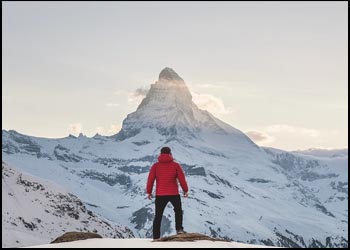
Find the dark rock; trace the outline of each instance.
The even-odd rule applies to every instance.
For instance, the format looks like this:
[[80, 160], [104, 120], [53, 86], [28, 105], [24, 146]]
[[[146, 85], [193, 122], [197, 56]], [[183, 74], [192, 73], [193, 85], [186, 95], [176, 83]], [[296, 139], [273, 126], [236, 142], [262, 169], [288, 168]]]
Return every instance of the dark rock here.
[[336, 182], [331, 182], [330, 184], [332, 188], [333, 189], [338, 191], [339, 192], [343, 193], [348, 194], [348, 182], [342, 182], [334, 183]]
[[[22, 178], [22, 174], [20, 174], [17, 179], [17, 184], [22, 185], [28, 187], [32, 187], [30, 188], [34, 191], [36, 191], [40, 189], [41, 191], [45, 190], [44, 186], [43, 185], [36, 182], [32, 182], [24, 179]], [[30, 192], [29, 191], [26, 187], [26, 192]]]
[[[122, 141], [128, 138], [134, 137], [135, 136], [141, 132], [141, 130], [139, 129], [132, 129], [127, 131], [123, 129], [115, 135], [111, 136], [110, 138], [111, 138], [117, 141]], [[124, 123], [123, 121], [123, 125], [124, 127]], [[127, 118], [129, 116], [128, 114]]]
[[154, 215], [151, 208], [144, 207], [140, 209], [134, 212], [133, 211], [131, 222], [132, 223], [136, 225], [135, 228], [138, 229], [142, 229], [147, 221], [152, 221], [154, 216]]
[[206, 173], [204, 168], [202, 167], [196, 167], [196, 165], [189, 165], [181, 163], [181, 165], [186, 175], [191, 176], [189, 175], [206, 176]]
[[232, 186], [230, 182], [219, 177], [219, 176], [212, 174], [208, 174], [218, 183], [224, 184], [224, 185], [229, 187], [232, 188]]
[[229, 242], [228, 240], [217, 238], [210, 237], [202, 234], [196, 233], [186, 233], [182, 234], [165, 237], [163, 237], [159, 239], [153, 240], [153, 242], [172, 241], [192, 241], [203, 240], [218, 241], [222, 241]]
[[170, 234], [172, 230], [172, 226], [171, 223], [172, 223], [167, 217], [163, 215], [162, 217], [161, 226], [161, 235], [165, 235], [163, 234], [168, 233]]
[[69, 149], [66, 148], [60, 145], [57, 145], [54, 150], [54, 155], [56, 158], [58, 160], [66, 162], [79, 162], [84, 159], [83, 158], [77, 155], [73, 154], [69, 154]]
[[172, 69], [167, 67], [165, 68], [160, 72], [159, 76], [159, 80], [166, 80], [173, 81], [171, 80], [179, 81], [183, 81], [183, 79]]
[[203, 192], [207, 193], [209, 196], [215, 199], [220, 199], [224, 198], [224, 196], [213, 193], [207, 190], [203, 190]]
[[313, 205], [317, 208], [316, 209], [329, 216], [334, 217], [335, 217], [332, 213], [327, 210], [326, 207], [322, 206], [324, 205], [318, 204]]
[[94, 238], [101, 238], [103, 237], [98, 234], [89, 232], [67, 232], [50, 243], [51, 244], [55, 243], [70, 242], [80, 240], [82, 240]]
[[37, 229], [37, 226], [32, 222], [26, 222], [22, 217], [18, 217], [19, 220], [22, 221], [22, 222], [24, 226], [32, 231], [35, 229]]
[[278, 241], [279, 246], [283, 247], [294, 248], [300, 248], [303, 246], [301, 245], [289, 238], [278, 232], [275, 232], [276, 236], [278, 237], [277, 241]]
[[119, 174], [115, 173], [109, 174], [101, 173], [96, 171], [90, 170], [85, 170], [87, 171], [82, 171], [79, 175], [83, 178], [89, 178], [93, 180], [98, 180], [107, 184], [111, 186], [113, 186], [117, 184], [119, 184], [126, 187], [126, 188], [130, 188], [132, 184], [131, 179], [129, 176], [123, 174]]
[[19, 152], [20, 151], [14, 144], [9, 141], [7, 142], [3, 142], [2, 145], [2, 152], [8, 154], [15, 154]]
[[142, 167], [138, 166], [134, 166], [132, 165], [130, 166], [125, 166], [118, 168], [118, 169], [122, 171], [130, 174], [133, 173], [141, 174], [142, 173], [148, 173], [150, 169], [150, 166]]
[[251, 179], [246, 180], [250, 182], [263, 183], [269, 183], [272, 181], [268, 180], [267, 180], [259, 178], [249, 178]]
[[150, 141], [146, 140], [142, 140], [144, 141], [136, 142], [131, 142], [134, 144], [138, 146], [140, 146], [145, 145], [150, 143]]

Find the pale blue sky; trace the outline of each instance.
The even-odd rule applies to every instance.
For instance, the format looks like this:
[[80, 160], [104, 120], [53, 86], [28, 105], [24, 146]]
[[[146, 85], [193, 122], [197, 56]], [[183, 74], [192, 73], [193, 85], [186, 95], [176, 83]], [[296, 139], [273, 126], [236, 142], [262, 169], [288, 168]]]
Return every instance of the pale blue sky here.
[[333, 148], [343, 148], [348, 146], [348, 2], [338, 2], [151, 2], [2, 2], [2, 71], [3, 129], [14, 129], [25, 134], [55, 138], [82, 132], [90, 137], [97, 132], [108, 135], [116, 133], [126, 115], [136, 109], [141, 97], [132, 94], [139, 88], [147, 88], [156, 81], [159, 73], [165, 67], [171, 67], [184, 79], [193, 93], [194, 99], [202, 108], [206, 108], [219, 118], [253, 137], [258, 144], [290, 150], [314, 147]]

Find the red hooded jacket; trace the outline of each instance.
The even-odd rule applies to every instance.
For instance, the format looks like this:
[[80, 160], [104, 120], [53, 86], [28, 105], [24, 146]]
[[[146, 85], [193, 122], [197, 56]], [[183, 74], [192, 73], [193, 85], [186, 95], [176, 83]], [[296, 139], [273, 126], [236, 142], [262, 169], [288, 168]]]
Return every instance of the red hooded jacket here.
[[181, 186], [184, 192], [188, 192], [188, 188], [183, 169], [178, 163], [174, 162], [172, 155], [168, 154], [161, 154], [158, 158], [158, 162], [153, 165], [150, 170], [147, 183], [146, 192], [151, 195], [154, 182], [156, 179], [156, 196], [177, 195], [179, 194], [178, 185], [177, 180], [179, 180]]

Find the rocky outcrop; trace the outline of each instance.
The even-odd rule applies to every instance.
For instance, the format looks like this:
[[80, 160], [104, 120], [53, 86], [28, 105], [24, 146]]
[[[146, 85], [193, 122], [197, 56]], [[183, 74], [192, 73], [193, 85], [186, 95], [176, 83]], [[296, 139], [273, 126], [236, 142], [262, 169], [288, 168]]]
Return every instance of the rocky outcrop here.
[[230, 242], [230, 241], [223, 239], [210, 237], [203, 234], [197, 233], [183, 233], [185, 234], [181, 234], [169, 236], [167, 237], [163, 237], [159, 239], [153, 240], [155, 242], [169, 241], [173, 242], [180, 241], [196, 241], [200, 240], [219, 241], [223, 241]]
[[89, 232], [67, 232], [50, 243], [50, 244], [57, 243], [68, 242], [80, 240], [84, 240], [94, 238], [101, 238], [103, 237], [98, 234]]

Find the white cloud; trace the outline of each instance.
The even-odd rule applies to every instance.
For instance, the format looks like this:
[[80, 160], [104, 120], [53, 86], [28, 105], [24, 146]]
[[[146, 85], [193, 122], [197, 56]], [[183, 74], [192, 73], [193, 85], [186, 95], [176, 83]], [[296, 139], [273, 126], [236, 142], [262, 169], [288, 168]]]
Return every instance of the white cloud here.
[[149, 90], [150, 89], [143, 88], [139, 88], [135, 90], [134, 95], [137, 96], [144, 96], [142, 97], [146, 96]]
[[112, 124], [111, 126], [110, 124], [110, 127], [106, 129], [105, 127], [101, 126], [96, 127], [95, 129], [95, 133], [97, 133], [101, 135], [113, 135], [119, 132], [121, 129], [122, 128], [121, 125], [116, 124]]
[[207, 110], [215, 115], [225, 115], [233, 113], [233, 109], [230, 107], [226, 107], [221, 99], [220, 99], [209, 94], [198, 94], [194, 92], [191, 92], [193, 102], [201, 109]]
[[312, 137], [319, 137], [320, 133], [320, 131], [314, 129], [300, 128], [300, 130], [301, 134]]
[[113, 123], [107, 131], [109, 134], [114, 134], [118, 133], [121, 129], [121, 126], [117, 124], [118, 125], [113, 125]]
[[143, 88], [139, 88], [137, 89], [133, 92], [128, 94], [128, 102], [131, 102], [140, 103], [142, 100], [147, 94], [149, 90], [150, 89]]
[[273, 142], [275, 138], [274, 137], [262, 132], [256, 131], [248, 131], [247, 130], [246, 135], [255, 142], [257, 143], [266, 144]]
[[96, 133], [100, 134], [101, 136], [103, 134], [105, 130], [104, 127], [100, 126], [95, 129]]
[[329, 131], [290, 125], [286, 124], [274, 124], [269, 126], [257, 128], [249, 129], [246, 133], [253, 141], [262, 146], [269, 146], [283, 149], [287, 150], [291, 150], [314, 147], [318, 147], [320, 148], [328, 142], [335, 136], [331, 134], [336, 132], [336, 130], [331, 130]]
[[80, 123], [72, 123], [74, 124], [70, 124], [69, 127], [69, 132], [74, 135], [79, 135], [82, 131], [82, 124]]
[[276, 125], [271, 125], [266, 128], [266, 130], [268, 133], [275, 134], [291, 134], [304, 136], [315, 137], [319, 137], [321, 133], [318, 130], [314, 129], [307, 128], [294, 126], [283, 124], [274, 124]]
[[[201, 109], [207, 110], [211, 113], [218, 116], [231, 114], [235, 111], [230, 107], [226, 107], [221, 99], [209, 94], [198, 94], [195, 92], [191, 92], [193, 102]], [[139, 88], [134, 91], [128, 95], [128, 102], [140, 103], [142, 100], [147, 94], [149, 90], [150, 89], [143, 88]], [[203, 84], [202, 86], [206, 88], [213, 88], [217, 85], [207, 84]]]

